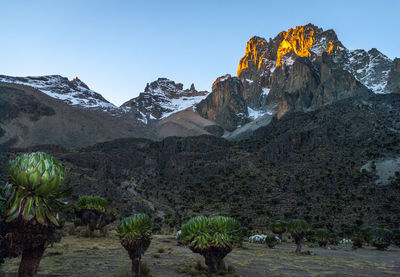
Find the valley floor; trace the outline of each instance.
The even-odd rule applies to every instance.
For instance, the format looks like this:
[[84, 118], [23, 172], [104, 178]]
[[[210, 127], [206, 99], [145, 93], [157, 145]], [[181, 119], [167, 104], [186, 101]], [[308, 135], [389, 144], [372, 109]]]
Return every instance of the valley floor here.
[[[289, 243], [284, 243], [273, 249], [267, 249], [265, 245], [244, 243], [244, 247], [236, 249], [225, 258], [226, 264], [234, 267], [236, 272], [233, 276], [368, 276], [400, 276], [400, 248], [392, 247], [385, 251], [380, 251], [370, 248], [352, 250], [350, 245], [338, 246], [336, 250], [305, 247], [303, 249], [311, 251], [312, 255], [297, 255], [293, 253], [296, 245]], [[127, 253], [121, 246], [116, 236], [112, 234], [107, 238], [78, 238], [74, 236], [64, 237], [60, 243], [54, 244], [53, 248], [48, 248], [42, 261], [39, 270], [40, 276], [129, 276], [122, 274], [130, 271], [130, 261]], [[179, 246], [174, 237], [157, 235], [153, 239], [150, 247], [143, 258], [148, 264], [151, 269], [153, 276], [188, 276], [188, 273], [177, 273], [200, 260], [204, 262], [200, 255], [192, 253], [188, 248]], [[0, 276], [16, 276], [19, 259], [8, 259], [0, 271]]]

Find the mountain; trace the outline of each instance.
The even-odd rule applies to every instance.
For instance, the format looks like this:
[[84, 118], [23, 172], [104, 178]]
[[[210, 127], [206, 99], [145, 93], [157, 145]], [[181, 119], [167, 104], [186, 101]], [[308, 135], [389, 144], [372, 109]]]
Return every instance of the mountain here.
[[[267, 40], [256, 36], [250, 39], [247, 44], [244, 57], [240, 60], [237, 73], [244, 86], [244, 96], [249, 106], [256, 110], [269, 110], [278, 112], [278, 117], [291, 110], [309, 110], [348, 97], [367, 95], [366, 88], [375, 93], [389, 93], [387, 86], [392, 60], [374, 48], [368, 51], [362, 50], [349, 50], [341, 42], [333, 30], [324, 30], [311, 24], [280, 32], [274, 39]], [[300, 101], [303, 105], [295, 105]]]
[[106, 197], [122, 216], [138, 212], [146, 212], [157, 218], [158, 222], [175, 229], [192, 216], [200, 214], [225, 214], [236, 218], [249, 229], [262, 229], [274, 218], [301, 218], [347, 235], [367, 224], [382, 224], [396, 229], [400, 224], [400, 210], [397, 204], [400, 199], [400, 59], [391, 60], [377, 50], [348, 50], [332, 30], [324, 30], [311, 24], [280, 32], [273, 40], [254, 36], [247, 44], [244, 57], [239, 61], [238, 76], [224, 75], [215, 80], [211, 92], [197, 91], [193, 85], [188, 89], [171, 80], [161, 78], [147, 85], [143, 92], [120, 107], [110, 106], [107, 101], [78, 79], [70, 81], [59, 76], [31, 77], [22, 78], [2, 76], [0, 87], [0, 149], [0, 179], [5, 179], [6, 161], [20, 153], [39, 150], [48, 152], [63, 162], [69, 174], [67, 183], [77, 195], [98, 195]]
[[[20, 77], [0, 76], [0, 82], [18, 85], [21, 90], [30, 87], [79, 110], [103, 112], [102, 118], [115, 117], [128, 125], [132, 132], [116, 132], [117, 135], [106, 135], [112, 139], [125, 137], [128, 133], [135, 136], [159, 140], [169, 136], [185, 136], [210, 135], [221, 136], [228, 139], [247, 139], [260, 127], [270, 124], [275, 116], [279, 119], [291, 112], [309, 112], [347, 98], [366, 99], [374, 94], [400, 93], [400, 63], [398, 58], [393, 61], [374, 48], [367, 51], [361, 49], [355, 50], [347, 49], [333, 30], [324, 30], [312, 24], [308, 24], [281, 32], [274, 38], [267, 39], [257, 36], [252, 37], [247, 43], [244, 56], [240, 59], [236, 77], [228, 74], [220, 77], [213, 83], [211, 92], [196, 90], [193, 83], [188, 89], [183, 89], [183, 84], [164, 78], [160, 78], [146, 85], [144, 91], [118, 108], [109, 102], [78, 78], [72, 80], [56, 75], [36, 77]], [[27, 125], [17, 125], [8, 128], [8, 121], [1, 127], [8, 132], [7, 137], [11, 138], [17, 133], [22, 134]], [[105, 136], [93, 139], [93, 143], [103, 141]], [[75, 148], [88, 144], [77, 141]], [[9, 97], [10, 105], [17, 105], [13, 102]], [[73, 145], [69, 141], [68, 148]], [[21, 146], [28, 144], [17, 144]]]
[[51, 97], [59, 99], [68, 104], [74, 106], [78, 106], [90, 109], [97, 109], [112, 112], [118, 109], [117, 107], [103, 98], [103, 96], [89, 89], [89, 87], [77, 77], [70, 81], [66, 78], [58, 75], [43, 76], [37, 77], [15, 77], [0, 75], [0, 82], [17, 84], [31, 87], [37, 89]]
[[210, 93], [206, 91], [197, 91], [193, 83], [189, 89], [183, 89], [183, 84], [172, 81], [166, 78], [160, 78], [155, 81], [147, 84], [145, 88], [144, 92], [140, 93], [138, 97], [132, 99], [124, 103], [121, 107], [134, 113], [138, 119], [142, 120], [145, 124], [149, 120], [157, 120], [165, 118], [172, 114], [186, 109], [194, 105], [199, 102], [207, 96]]
[[[100, 98], [96, 98], [96, 104], [87, 102], [88, 98], [80, 98], [79, 104], [71, 105], [78, 94], [69, 94], [62, 100], [55, 98], [55, 94], [51, 91], [49, 95], [30, 86], [0, 82], [0, 146], [25, 147], [42, 144], [54, 144], [69, 148], [78, 148], [113, 139], [127, 137], [143, 137], [155, 139], [157, 135], [138, 120], [129, 117], [107, 112], [110, 106]], [[58, 92], [57, 96], [64, 95], [61, 90], [52, 90]], [[91, 98], [97, 94], [90, 94]]]

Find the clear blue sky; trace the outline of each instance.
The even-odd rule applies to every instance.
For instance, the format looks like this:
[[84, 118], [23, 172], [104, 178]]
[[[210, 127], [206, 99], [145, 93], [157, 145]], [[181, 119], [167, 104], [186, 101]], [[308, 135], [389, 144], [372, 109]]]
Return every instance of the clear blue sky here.
[[31, 76], [57, 74], [71, 78], [78, 76], [93, 89], [118, 106], [142, 92], [146, 84], [160, 77], [167, 77], [188, 87], [193, 81], [198, 89], [210, 90], [211, 85], [218, 76], [228, 73], [235, 75], [238, 63], [244, 52], [246, 43], [254, 34], [266, 38], [273, 37], [283, 30], [310, 22], [324, 29], [334, 29], [345, 46], [351, 49], [361, 48], [368, 49], [375, 47], [391, 58], [400, 56], [400, 0], [326, 1], [245, 1], [201, 0], [170, 1], [68, 0], [0, 0], [0, 74], [15, 76]]

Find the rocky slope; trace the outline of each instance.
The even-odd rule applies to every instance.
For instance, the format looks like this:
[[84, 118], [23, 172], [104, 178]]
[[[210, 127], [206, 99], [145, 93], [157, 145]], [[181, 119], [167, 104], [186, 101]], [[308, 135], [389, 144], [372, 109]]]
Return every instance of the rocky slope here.
[[0, 83], [0, 146], [24, 147], [41, 144], [55, 144], [69, 148], [77, 148], [94, 144], [99, 142], [111, 140], [118, 138], [131, 137], [138, 137], [155, 138], [156, 134], [150, 129], [145, 127], [141, 122], [129, 117], [125, 117], [117, 116], [96, 108], [92, 109], [78, 105], [73, 106], [31, 87], [22, 85], [6, 83]]
[[207, 96], [210, 93], [206, 91], [197, 91], [193, 83], [189, 89], [183, 89], [183, 84], [172, 81], [166, 78], [159, 78], [159, 79], [146, 85], [144, 92], [140, 93], [138, 97], [132, 99], [124, 103], [121, 107], [135, 114], [138, 119], [146, 123], [149, 120], [157, 120], [165, 118], [172, 114], [186, 109], [193, 106]]
[[[240, 220], [243, 225], [251, 229], [264, 228], [274, 218], [303, 218], [311, 223], [325, 224], [334, 230], [347, 234], [366, 224], [383, 224], [393, 227], [399, 226], [400, 181], [395, 169], [391, 171], [390, 182], [383, 184], [377, 183], [379, 166], [384, 161], [397, 160], [400, 154], [400, 96], [395, 94], [385, 95], [372, 95], [365, 98], [346, 98], [308, 113], [300, 112], [287, 113], [280, 120], [274, 119], [268, 126], [258, 129], [251, 138], [238, 142], [232, 142], [212, 136], [203, 136], [182, 138], [170, 137], [158, 142], [142, 139], [124, 139], [103, 143], [73, 151], [48, 146], [8, 151], [8, 159], [21, 152], [41, 149], [51, 153], [63, 162], [68, 170], [68, 183], [78, 195], [95, 194], [107, 197], [119, 210], [122, 216], [138, 212], [146, 212], [159, 217], [158, 221], [171, 227], [178, 227], [191, 216], [202, 214], [227, 214]], [[367, 169], [363, 170], [367, 164], [377, 164]]]
[[388, 89], [394, 93], [400, 94], [400, 60], [399, 58], [395, 58], [392, 64], [392, 66], [389, 75], [387, 87], [388, 87]]

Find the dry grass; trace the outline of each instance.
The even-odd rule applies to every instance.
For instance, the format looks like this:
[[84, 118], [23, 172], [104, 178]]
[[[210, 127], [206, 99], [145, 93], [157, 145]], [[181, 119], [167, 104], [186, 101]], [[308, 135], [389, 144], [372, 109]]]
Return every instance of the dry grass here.
[[[244, 247], [236, 249], [229, 254], [225, 259], [226, 264], [232, 271], [225, 276], [355, 276], [393, 276], [400, 275], [400, 248], [391, 248], [387, 251], [377, 251], [371, 248], [351, 250], [351, 246], [341, 247], [336, 250], [303, 247], [307, 250], [311, 251], [312, 255], [297, 255], [293, 253], [295, 248], [294, 244], [285, 243], [276, 247], [276, 249], [268, 249], [263, 245], [244, 243]], [[58, 274], [64, 276], [123, 276], [124, 272], [130, 272], [131, 262], [126, 251], [121, 246], [116, 236], [112, 235], [105, 238], [79, 238], [75, 236], [65, 236], [60, 243], [55, 243], [53, 248], [48, 248], [41, 262], [39, 274]], [[156, 235], [153, 239], [149, 248], [142, 259], [148, 266], [154, 276], [200, 276], [204, 275], [204, 260], [200, 255], [192, 253], [187, 247], [177, 246], [175, 239], [171, 236]], [[6, 261], [0, 272], [17, 272], [19, 259], [11, 259]]]

